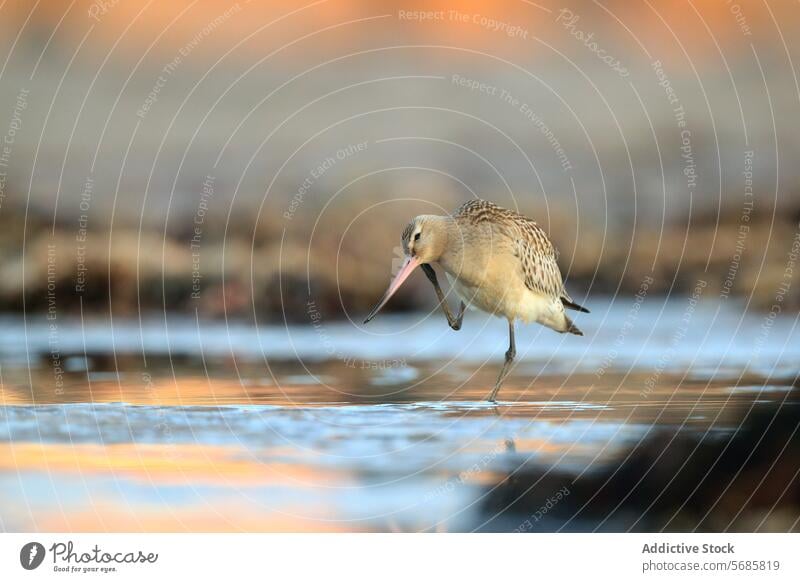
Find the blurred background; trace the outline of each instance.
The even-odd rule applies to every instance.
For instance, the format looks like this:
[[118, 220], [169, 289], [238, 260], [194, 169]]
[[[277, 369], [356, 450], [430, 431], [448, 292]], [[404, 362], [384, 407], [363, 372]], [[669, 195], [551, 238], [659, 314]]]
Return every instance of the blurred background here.
[[[316, 2], [39, 2], [5, 1], [0, 22], [0, 134], [5, 138], [0, 196], [0, 310], [46, 310], [49, 264], [59, 310], [111, 311], [121, 315], [163, 309], [216, 316], [305, 321], [309, 294], [328, 317], [363, 313], [387, 285], [403, 225], [415, 214], [448, 212], [475, 195], [528, 213], [546, 228], [561, 251], [561, 265], [574, 296], [636, 292], [645, 276], [654, 278], [650, 291], [687, 293], [701, 277], [710, 284], [705, 296], [740, 296], [765, 309], [773, 303], [800, 220], [800, 126], [796, 36], [800, 30], [800, 15], [794, 2], [750, 4], [713, 0], [647, 3], [603, 2], [452, 1], [416, 3], [331, 0]], [[389, 308], [419, 308], [433, 304], [420, 276]], [[784, 308], [798, 308], [797, 285], [785, 296]]]

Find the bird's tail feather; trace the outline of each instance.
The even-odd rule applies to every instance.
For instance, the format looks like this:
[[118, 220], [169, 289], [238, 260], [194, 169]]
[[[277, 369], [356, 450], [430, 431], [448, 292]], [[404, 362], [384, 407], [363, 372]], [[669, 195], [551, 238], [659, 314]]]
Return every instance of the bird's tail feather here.
[[561, 300], [562, 304], [567, 308], [575, 310], [581, 312], [585, 313], [589, 313], [588, 309], [574, 302], [569, 299], [562, 297]]

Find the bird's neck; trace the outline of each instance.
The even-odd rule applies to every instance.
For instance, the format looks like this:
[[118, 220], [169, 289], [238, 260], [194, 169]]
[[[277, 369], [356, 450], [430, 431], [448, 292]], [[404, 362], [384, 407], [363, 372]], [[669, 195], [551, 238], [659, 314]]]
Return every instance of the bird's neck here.
[[453, 270], [461, 263], [461, 260], [464, 242], [462, 234], [455, 219], [449, 216], [441, 216], [436, 218], [439, 220], [441, 234], [441, 247], [437, 249], [438, 261], [443, 268], [452, 274], [456, 274]]

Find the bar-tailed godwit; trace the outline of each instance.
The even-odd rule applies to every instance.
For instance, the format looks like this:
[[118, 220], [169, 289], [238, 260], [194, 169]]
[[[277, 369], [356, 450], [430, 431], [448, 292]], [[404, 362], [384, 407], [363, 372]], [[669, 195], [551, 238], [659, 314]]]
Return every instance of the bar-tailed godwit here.
[[[561, 333], [584, 335], [566, 314], [565, 308], [583, 312], [589, 311], [574, 302], [565, 289], [561, 273], [557, 264], [557, 251], [541, 228], [531, 219], [487, 201], [474, 199], [464, 204], [451, 216], [421, 215], [414, 218], [403, 231], [402, 240], [406, 259], [382, 298], [364, 321], [369, 322], [383, 307], [416, 267], [421, 266], [433, 286], [451, 329], [460, 329], [466, 305], [506, 318], [509, 326], [509, 345], [503, 366], [488, 399], [493, 403], [515, 357], [514, 323], [517, 319], [527, 323], [535, 322]], [[461, 300], [458, 315], [453, 314], [439, 285], [432, 263], [437, 263], [444, 270]]]

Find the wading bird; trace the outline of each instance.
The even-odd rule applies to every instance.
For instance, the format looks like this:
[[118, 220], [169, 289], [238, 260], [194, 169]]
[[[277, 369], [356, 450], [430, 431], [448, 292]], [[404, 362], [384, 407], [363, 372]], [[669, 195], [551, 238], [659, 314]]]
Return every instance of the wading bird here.
[[[503, 366], [488, 400], [493, 403], [515, 357], [514, 322], [518, 319], [526, 323], [536, 322], [561, 333], [584, 335], [566, 314], [565, 308], [588, 313], [587, 309], [575, 303], [566, 292], [557, 261], [557, 251], [541, 228], [532, 220], [516, 212], [502, 208], [488, 201], [474, 199], [464, 204], [451, 216], [421, 215], [414, 218], [403, 231], [402, 241], [406, 259], [381, 299], [364, 321], [369, 322], [383, 307], [416, 267], [420, 266], [433, 285], [440, 304], [452, 329], [460, 330], [466, 305], [507, 319], [509, 327], [509, 345]], [[445, 272], [461, 300], [459, 312], [454, 316], [439, 285], [432, 263], [438, 263]]]

